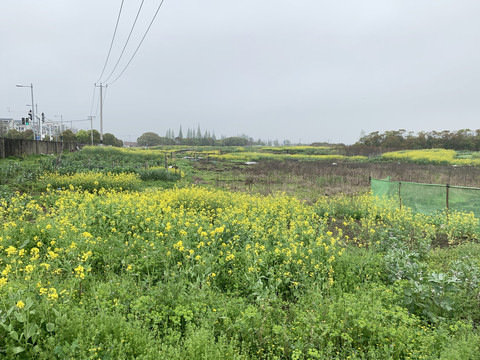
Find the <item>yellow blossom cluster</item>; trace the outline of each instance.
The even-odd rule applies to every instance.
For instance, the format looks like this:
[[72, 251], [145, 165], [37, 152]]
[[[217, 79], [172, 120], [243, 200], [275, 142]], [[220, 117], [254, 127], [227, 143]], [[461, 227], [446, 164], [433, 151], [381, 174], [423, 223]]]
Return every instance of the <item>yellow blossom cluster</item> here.
[[[337, 238], [324, 230], [324, 225], [311, 207], [300, 201], [286, 196], [264, 197], [215, 191], [196, 187], [161, 191], [127, 192], [103, 189], [95, 192], [87, 192], [74, 187], [63, 190], [47, 191], [36, 199], [19, 195], [1, 209], [5, 226], [0, 234], [0, 287], [5, 288], [7, 284], [37, 284], [37, 293], [50, 302], [59, 301], [66, 296], [75, 296], [75, 282], [84, 292], [85, 281], [118, 265], [118, 258], [124, 259], [123, 271], [133, 274], [170, 271], [177, 276], [186, 276], [214, 286], [226, 287], [235, 282], [242, 284], [245, 292], [267, 277], [279, 293], [289, 294], [291, 290], [300, 288], [305, 282], [334, 283], [333, 263], [343, 253]], [[94, 272], [91, 265], [95, 258], [102, 259]], [[33, 213], [36, 221], [30, 221]]]
[[138, 175], [133, 173], [110, 173], [88, 172], [80, 172], [78, 173], [62, 175], [57, 173], [47, 173], [43, 175], [38, 179], [38, 183], [49, 191], [53, 189], [71, 189], [98, 190], [103, 188], [107, 189], [128, 190], [133, 190], [138, 188], [141, 182], [141, 181]]
[[463, 165], [472, 165], [476, 166], [480, 165], [480, 160], [478, 157], [478, 153], [474, 153], [466, 156], [454, 150], [448, 149], [425, 149], [421, 150], [404, 150], [392, 152], [389, 152], [382, 154], [382, 159], [393, 161], [400, 161], [420, 163], [433, 163], [440, 164]]
[[399, 206], [398, 198], [379, 198], [367, 193], [362, 195], [350, 196], [341, 194], [333, 197], [321, 197], [315, 205], [317, 213], [321, 215], [327, 226], [334, 233], [346, 244], [353, 243], [361, 247], [376, 244], [389, 237], [400, 237], [407, 241], [415, 241], [415, 239], [423, 239], [429, 241], [441, 237], [446, 237], [451, 244], [478, 238], [479, 220], [474, 214], [456, 211], [444, 211], [429, 215], [414, 212], [409, 207]]

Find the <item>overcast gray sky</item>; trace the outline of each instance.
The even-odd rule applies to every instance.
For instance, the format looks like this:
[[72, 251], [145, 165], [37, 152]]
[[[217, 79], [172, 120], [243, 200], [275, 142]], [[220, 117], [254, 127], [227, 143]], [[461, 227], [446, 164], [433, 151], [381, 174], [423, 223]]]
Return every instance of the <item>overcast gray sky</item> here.
[[[166, 0], [138, 53], [122, 76], [108, 87], [104, 107], [104, 132], [111, 132], [123, 140], [134, 140], [145, 131], [153, 131], [164, 137], [167, 129], [196, 128], [230, 136], [244, 133], [254, 138], [308, 142], [319, 141], [355, 143], [363, 129], [365, 133], [403, 128], [410, 131], [480, 129], [480, 1], [476, 0], [241, 0]], [[122, 0], [0, 0], [0, 117], [20, 118], [26, 115], [30, 101], [29, 88], [16, 88], [16, 84], [33, 84], [39, 112], [44, 112], [48, 118], [62, 114], [65, 121], [81, 119], [97, 114], [94, 127], [99, 129], [98, 90], [92, 112], [93, 85], [99, 78], [106, 59]], [[131, 28], [141, 0], [125, 0], [113, 49], [103, 79], [104, 83], [116, 63]], [[130, 58], [161, 0], [144, 0], [143, 8], [123, 58], [108, 83], [115, 79]], [[77, 122], [75, 126], [89, 128], [89, 122]]]

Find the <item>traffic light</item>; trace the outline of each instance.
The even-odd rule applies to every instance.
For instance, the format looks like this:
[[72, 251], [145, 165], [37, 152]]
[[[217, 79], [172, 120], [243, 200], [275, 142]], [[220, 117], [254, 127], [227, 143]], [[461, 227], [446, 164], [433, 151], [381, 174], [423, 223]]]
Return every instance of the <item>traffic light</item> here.
[[31, 109], [28, 113], [29, 118], [32, 122], [33, 118], [33, 115]]
[[43, 112], [41, 114], [42, 121], [44, 124], [45, 120], [45, 116]]
[[26, 123], [26, 119], [24, 118], [20, 119], [22, 120], [22, 125], [25, 125]]

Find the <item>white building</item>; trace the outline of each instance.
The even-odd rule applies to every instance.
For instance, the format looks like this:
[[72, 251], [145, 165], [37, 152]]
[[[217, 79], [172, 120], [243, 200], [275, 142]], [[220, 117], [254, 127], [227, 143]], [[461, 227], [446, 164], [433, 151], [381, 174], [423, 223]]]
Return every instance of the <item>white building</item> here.
[[[56, 140], [60, 137], [60, 133], [66, 130], [68, 128], [63, 123], [63, 129], [61, 129], [61, 123], [48, 120], [42, 123], [42, 129], [41, 140]], [[12, 118], [0, 118], [0, 137], [5, 135], [8, 131], [13, 129], [22, 132], [29, 130], [33, 130], [33, 124], [26, 125], [22, 120], [16, 120]], [[37, 124], [36, 128], [37, 132], [37, 136], [40, 136], [38, 122], [42, 120], [37, 119]]]

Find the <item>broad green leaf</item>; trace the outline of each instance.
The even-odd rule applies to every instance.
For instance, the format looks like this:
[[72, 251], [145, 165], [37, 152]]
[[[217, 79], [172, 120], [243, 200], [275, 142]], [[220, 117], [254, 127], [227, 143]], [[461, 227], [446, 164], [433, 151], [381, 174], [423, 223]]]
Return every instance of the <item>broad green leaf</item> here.
[[35, 333], [37, 329], [37, 325], [32, 323], [29, 323], [25, 328], [24, 334], [26, 339], [30, 339]]
[[31, 298], [28, 298], [26, 299], [25, 310], [31, 309], [30, 308], [34, 303], [32, 299]]
[[14, 354], [18, 354], [26, 350], [22, 347], [18, 346], [19, 347], [14, 347], [12, 350]]
[[26, 239], [28, 240], [25, 240], [19, 248], [19, 249], [23, 249], [30, 241], [30, 239]]
[[17, 320], [18, 321], [22, 323], [25, 322], [26, 318], [24, 313], [21, 313], [17, 312], [16, 311], [15, 316]]
[[12, 338], [13, 339], [17, 341], [18, 341], [19, 337], [18, 338], [18, 333], [16, 331], [12, 331], [11, 330], [10, 335]]

